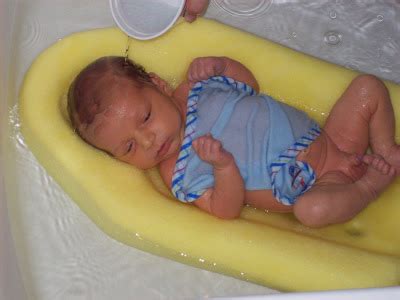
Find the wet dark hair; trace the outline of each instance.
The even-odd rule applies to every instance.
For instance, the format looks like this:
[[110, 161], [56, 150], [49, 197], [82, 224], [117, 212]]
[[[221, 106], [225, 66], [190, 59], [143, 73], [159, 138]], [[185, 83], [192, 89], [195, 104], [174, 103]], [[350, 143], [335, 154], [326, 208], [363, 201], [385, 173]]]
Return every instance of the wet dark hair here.
[[143, 86], [146, 83], [151, 83], [151, 78], [144, 68], [131, 60], [121, 56], [108, 56], [97, 59], [88, 65], [79, 73], [70, 86], [68, 93], [68, 112], [72, 125], [80, 136], [79, 125], [84, 124], [88, 125], [92, 123], [96, 115], [104, 109], [102, 102], [105, 98], [103, 95], [106, 87], [98, 87], [99, 81], [108, 76], [113, 77], [119, 77], [131, 80], [139, 87]]

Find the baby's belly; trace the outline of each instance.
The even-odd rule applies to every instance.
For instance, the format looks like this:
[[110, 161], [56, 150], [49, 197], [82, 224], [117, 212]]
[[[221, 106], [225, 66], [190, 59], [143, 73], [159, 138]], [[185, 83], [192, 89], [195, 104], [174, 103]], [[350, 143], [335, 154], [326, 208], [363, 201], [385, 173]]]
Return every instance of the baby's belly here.
[[291, 212], [293, 208], [292, 206], [287, 206], [279, 203], [273, 195], [272, 190], [247, 190], [245, 196], [245, 203], [253, 207], [274, 212]]

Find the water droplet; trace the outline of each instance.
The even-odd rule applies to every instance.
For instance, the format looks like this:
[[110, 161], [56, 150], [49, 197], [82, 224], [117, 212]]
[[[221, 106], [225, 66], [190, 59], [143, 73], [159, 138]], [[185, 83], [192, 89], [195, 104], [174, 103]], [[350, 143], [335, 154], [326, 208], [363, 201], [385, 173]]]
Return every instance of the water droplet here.
[[383, 66], [379, 66], [378, 70], [383, 74], [386, 73], [386, 74], [390, 74], [394, 71], [389, 67]]
[[334, 31], [330, 31], [326, 33], [325, 32], [324, 39], [325, 43], [326, 43], [330, 45], [336, 45], [340, 43], [342, 39], [342, 35], [339, 33]]
[[350, 62], [350, 63], [345, 64], [345, 67], [352, 70], [357, 70], [360, 68], [355, 64]]
[[332, 19], [336, 19], [337, 18], [337, 14], [336, 11], [333, 10], [329, 12], [329, 17]]
[[129, 51], [132, 39], [128, 36], [127, 37], [127, 42], [124, 56], [125, 60], [125, 63], [127, 63], [127, 61], [129, 58]]
[[382, 22], [384, 20], [384, 16], [380, 14], [378, 15], [376, 16], [378, 17], [376, 17], [379, 22]]

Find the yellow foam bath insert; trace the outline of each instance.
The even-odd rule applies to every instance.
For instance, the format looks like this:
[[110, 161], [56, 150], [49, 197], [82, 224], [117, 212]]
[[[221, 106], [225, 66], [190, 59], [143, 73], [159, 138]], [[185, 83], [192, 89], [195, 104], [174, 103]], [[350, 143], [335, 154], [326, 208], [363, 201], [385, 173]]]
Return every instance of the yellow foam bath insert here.
[[[281, 290], [300, 291], [389, 286], [400, 284], [400, 190], [399, 181], [393, 184], [379, 199], [353, 220], [345, 224], [314, 230], [302, 226], [289, 214], [274, 214], [246, 207], [238, 220], [221, 220], [201, 211], [192, 205], [182, 204], [171, 197], [155, 171], [143, 172], [116, 160], [84, 143], [71, 129], [66, 112], [66, 94], [71, 81], [83, 67], [100, 56], [125, 54], [128, 38], [117, 29], [111, 28], [73, 34], [59, 41], [39, 55], [26, 75], [20, 96], [20, 116], [23, 135], [29, 147], [40, 162], [87, 215], [103, 230], [115, 239], [132, 246], [191, 265], [240, 278]], [[150, 41], [130, 41], [129, 57], [176, 85], [184, 78], [187, 67], [194, 57], [212, 55], [225, 55], [243, 62], [253, 71], [261, 86], [261, 90], [278, 99], [303, 109], [322, 124], [336, 100], [357, 73], [299, 53], [238, 30], [207, 20], [199, 20], [192, 24], [181, 23], [163, 37]], [[400, 86], [387, 83], [395, 107], [396, 115], [400, 117]]]

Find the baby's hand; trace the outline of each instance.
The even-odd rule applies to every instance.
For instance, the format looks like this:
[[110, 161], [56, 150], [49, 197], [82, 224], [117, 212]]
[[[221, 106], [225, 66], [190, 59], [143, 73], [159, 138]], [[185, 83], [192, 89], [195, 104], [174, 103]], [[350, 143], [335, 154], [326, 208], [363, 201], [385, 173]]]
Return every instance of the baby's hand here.
[[192, 145], [194, 149], [198, 155], [202, 160], [207, 162], [211, 164], [215, 168], [221, 169], [231, 164], [234, 160], [232, 154], [224, 149], [220, 141], [213, 138], [211, 134], [207, 134], [200, 137], [193, 141]]
[[188, 80], [193, 83], [199, 81], [207, 79], [212, 76], [219, 75], [223, 74], [226, 68], [226, 60], [222, 57], [201, 57], [193, 60], [189, 67], [187, 75]]
[[192, 22], [198, 17], [196, 16], [202, 15], [207, 8], [209, 3], [209, 0], [187, 0], [185, 6], [185, 10], [183, 14], [184, 17], [186, 21], [191, 23]]

